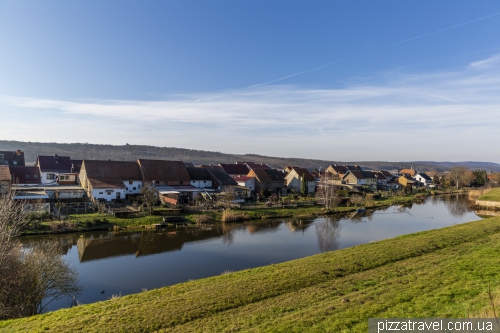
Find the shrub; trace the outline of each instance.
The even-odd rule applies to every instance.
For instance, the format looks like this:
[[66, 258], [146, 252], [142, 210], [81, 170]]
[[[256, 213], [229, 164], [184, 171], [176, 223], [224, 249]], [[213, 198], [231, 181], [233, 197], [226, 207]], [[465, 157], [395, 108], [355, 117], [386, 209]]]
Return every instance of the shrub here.
[[210, 215], [206, 215], [205, 214], [201, 215], [197, 215], [194, 217], [195, 221], [199, 224], [211, 223], [212, 221], [212, 217]]
[[224, 211], [222, 215], [222, 222], [231, 222], [243, 220], [251, 218], [250, 217], [248, 214], [239, 212], [234, 212], [230, 210], [224, 210]]

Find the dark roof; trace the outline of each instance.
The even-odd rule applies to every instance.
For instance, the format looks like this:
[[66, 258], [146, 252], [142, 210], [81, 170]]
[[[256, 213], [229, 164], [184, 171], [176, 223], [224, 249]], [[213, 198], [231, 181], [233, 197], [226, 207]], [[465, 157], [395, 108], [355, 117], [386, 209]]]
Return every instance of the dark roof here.
[[252, 170], [255, 174], [260, 182], [283, 182], [284, 180], [282, 173], [275, 169], [256, 169]]
[[16, 150], [18, 151], [0, 151], [0, 164], [4, 165], [21, 166], [25, 166], [25, 163], [24, 152], [20, 150]]
[[384, 170], [381, 170], [377, 172], [381, 174], [384, 176], [388, 179], [392, 179], [395, 177], [388, 171]]
[[138, 161], [144, 182], [159, 181], [183, 181], [190, 182], [190, 177], [188, 172], [183, 162], [179, 161], [155, 160], [139, 159]]
[[425, 173], [420, 173], [416, 174], [419, 175], [426, 180], [431, 181], [432, 179]]
[[361, 167], [357, 165], [345, 165], [345, 168], [350, 171], [356, 170], [359, 171], [363, 171]]
[[227, 173], [231, 175], [246, 175], [249, 171], [249, 167], [245, 164], [219, 164], [220, 167]]
[[316, 179], [306, 168], [294, 167], [293, 166], [293, 171], [294, 169], [301, 178], [303, 174], [304, 176], [305, 174], [305, 180], [308, 181], [316, 181]]
[[331, 165], [328, 167], [331, 168], [338, 174], [346, 174], [348, 171], [346, 167], [345, 166]]
[[75, 160], [71, 159], [72, 167], [72, 172], [80, 173], [78, 172], [80, 172], [83, 161], [84, 160]]
[[260, 169], [270, 169], [270, 168], [267, 164], [259, 163], [248, 162], [245, 164], [249, 167], [248, 168], [253, 170]]
[[126, 188], [122, 178], [118, 177], [100, 178], [91, 178], [89, 177], [88, 179], [92, 186], [92, 188]]
[[12, 175], [12, 179], [13, 183], [24, 184], [40, 184], [40, 171], [38, 167], [15, 166], [11, 166], [10, 171]]
[[255, 179], [255, 177], [243, 176], [239, 176], [241, 177], [235, 177], [234, 179], [235, 181], [239, 181], [246, 182], [248, 180]]
[[207, 169], [203, 168], [191, 167], [187, 167], [187, 170], [191, 180], [211, 180], [211, 178], [210, 174]]
[[356, 179], [361, 179], [376, 178], [376, 176], [373, 172], [369, 171], [350, 170], [343, 178], [346, 178], [349, 174], [349, 173], [353, 175]]
[[88, 178], [120, 178], [123, 180], [142, 180], [142, 176], [137, 162], [127, 161], [115, 161], [93, 160], [86, 160], [83, 162], [85, 167], [85, 172]]
[[5, 165], [1, 165], [0, 168], [0, 181], [3, 181], [7, 180], [10, 182], [12, 178], [11, 179], [11, 174], [9, 166]]
[[52, 172], [67, 173], [71, 173], [72, 165], [71, 160], [69, 156], [59, 156], [56, 154], [52, 156], [38, 156], [36, 165], [39, 167], [41, 172]]
[[212, 179], [216, 181], [222, 185], [238, 185], [236, 181], [227, 173], [221, 168], [214, 167], [212, 168], [206, 168], [209, 172], [212, 177]]
[[188, 167], [195, 167], [193, 163], [191, 162], [184, 162], [185, 166]]

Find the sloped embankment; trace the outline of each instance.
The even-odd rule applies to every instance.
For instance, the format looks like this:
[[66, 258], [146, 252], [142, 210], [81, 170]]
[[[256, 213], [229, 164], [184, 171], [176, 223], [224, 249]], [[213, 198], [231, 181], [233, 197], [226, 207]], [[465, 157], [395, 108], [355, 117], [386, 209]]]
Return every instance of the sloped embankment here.
[[76, 331], [93, 332], [196, 332], [276, 331], [291, 332], [316, 331], [339, 332], [366, 332], [368, 317], [463, 317], [488, 306], [487, 285], [491, 284], [494, 295], [500, 285], [500, 218], [491, 218], [480, 221], [400, 237], [309, 257], [284, 263], [189, 282], [108, 301], [66, 309], [30, 318], [0, 322], [0, 332], [72, 332]]

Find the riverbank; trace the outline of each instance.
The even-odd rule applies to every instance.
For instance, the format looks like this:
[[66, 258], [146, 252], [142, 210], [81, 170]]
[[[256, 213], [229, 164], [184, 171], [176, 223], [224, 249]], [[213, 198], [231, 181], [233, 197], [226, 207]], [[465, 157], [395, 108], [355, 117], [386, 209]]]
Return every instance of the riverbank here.
[[63, 332], [74, 331], [97, 332], [119, 331], [136, 332], [142, 331], [203, 332], [266, 331], [297, 331], [366, 332], [367, 319], [371, 317], [450, 317], [483, 316], [490, 308], [488, 285], [495, 298], [500, 294], [498, 267], [500, 263], [500, 218], [491, 218], [480, 221], [408, 235], [282, 263], [184, 283], [101, 302], [58, 311], [30, 318], [0, 322], [0, 332]]
[[[369, 209], [382, 209], [390, 206], [422, 202], [428, 195], [434, 195], [463, 194], [462, 190], [438, 190], [429, 192], [410, 194], [403, 196], [394, 196], [375, 199], [368, 202], [364, 200], [361, 204], [354, 206], [340, 206], [327, 212], [323, 206], [317, 205], [304, 206], [281, 208], [267, 208], [264, 204], [261, 208], [245, 209], [231, 209], [236, 218], [231, 221], [240, 221], [261, 219], [282, 218], [300, 218], [321, 216], [335, 214], [346, 214], [354, 212], [361, 207]], [[107, 230], [112, 230], [119, 231], [124, 229], [133, 230], [149, 228], [153, 228], [155, 224], [162, 224], [163, 215], [153, 215], [126, 217], [117, 217], [96, 213], [92, 214], [74, 214], [67, 217], [63, 222], [57, 221], [46, 221], [38, 224], [34, 227], [24, 231], [23, 235], [35, 235], [92, 231]], [[185, 218], [187, 223], [192, 226], [197, 226], [198, 222], [202, 221], [210, 223], [219, 223], [223, 222], [223, 211], [204, 211], [193, 213], [186, 213], [179, 216]]]

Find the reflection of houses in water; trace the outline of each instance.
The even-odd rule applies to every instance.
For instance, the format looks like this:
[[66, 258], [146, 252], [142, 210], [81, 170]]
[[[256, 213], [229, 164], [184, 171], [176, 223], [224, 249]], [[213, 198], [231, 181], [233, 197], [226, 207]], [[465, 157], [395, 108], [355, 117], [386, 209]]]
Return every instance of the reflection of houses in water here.
[[[267, 232], [274, 231], [284, 222], [280, 220], [281, 221], [277, 221], [255, 222], [251, 222], [246, 224], [245, 226], [247, 231], [251, 234], [262, 232]], [[238, 226], [238, 223], [233, 225]]]
[[300, 220], [302, 219], [298, 220], [287, 221], [285, 224], [289, 230], [293, 233], [300, 231], [304, 232], [313, 222], [315, 220], [310, 219], [306, 220]]
[[218, 237], [221, 235], [221, 231], [214, 228], [205, 230], [199, 229], [184, 231], [140, 232], [115, 234], [111, 232], [102, 234], [97, 237], [92, 236], [86, 237], [83, 235], [78, 239], [77, 244], [78, 253], [80, 262], [103, 259], [104, 258], [129, 255], [144, 256], [166, 252], [180, 250], [185, 243], [198, 241], [206, 239]]

